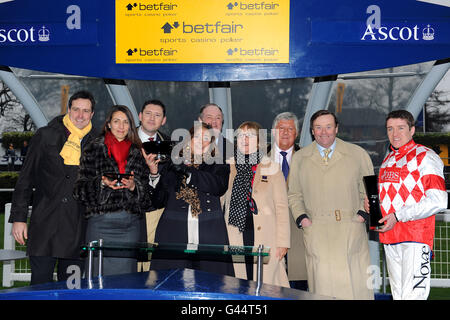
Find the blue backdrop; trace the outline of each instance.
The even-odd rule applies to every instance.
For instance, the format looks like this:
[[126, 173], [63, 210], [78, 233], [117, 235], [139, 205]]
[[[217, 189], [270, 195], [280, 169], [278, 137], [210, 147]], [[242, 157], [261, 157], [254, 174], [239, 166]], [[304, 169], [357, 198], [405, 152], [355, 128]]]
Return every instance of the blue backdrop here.
[[[15, 0], [0, 4], [0, 65], [52, 72], [106, 78], [181, 81], [230, 81], [314, 77], [378, 69], [448, 58], [450, 54], [450, 7], [432, 4], [412, 0], [357, 0], [340, 0], [290, 1], [290, 61], [284, 64], [115, 64], [115, 1], [107, 0], [55, 1]], [[255, 3], [260, 1], [241, 0], [241, 2]]]

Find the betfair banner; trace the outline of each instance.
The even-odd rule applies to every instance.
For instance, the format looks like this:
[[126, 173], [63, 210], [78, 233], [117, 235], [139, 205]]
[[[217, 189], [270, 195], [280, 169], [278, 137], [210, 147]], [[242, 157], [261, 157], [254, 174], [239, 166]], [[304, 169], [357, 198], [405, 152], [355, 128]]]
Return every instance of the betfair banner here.
[[195, 0], [150, 1], [130, 2], [126, 0], [116, 0], [116, 63], [125, 64], [208, 63], [289, 63], [289, 32], [290, 0], [266, 1]]

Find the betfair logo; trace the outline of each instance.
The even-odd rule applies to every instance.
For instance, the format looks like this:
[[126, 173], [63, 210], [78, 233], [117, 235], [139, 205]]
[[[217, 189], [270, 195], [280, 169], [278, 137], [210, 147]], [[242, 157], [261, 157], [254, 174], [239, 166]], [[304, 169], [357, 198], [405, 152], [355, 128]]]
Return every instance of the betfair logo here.
[[227, 50], [227, 54], [230, 56], [236, 55], [243, 56], [262, 56], [266, 57], [270, 56], [274, 56], [279, 54], [279, 50], [278, 49], [268, 48], [253, 48], [249, 49], [237, 48], [231, 49], [231, 48]]
[[238, 9], [243, 10], [274, 10], [278, 8], [279, 8], [280, 4], [272, 2], [265, 2], [264, 1], [260, 2], [247, 3], [239, 2], [233, 2], [235, 3], [230, 2], [227, 6], [228, 10]]
[[141, 11], [169, 11], [173, 10], [179, 6], [177, 4], [167, 3], [156, 3], [152, 4], [138, 3], [132, 3], [134, 4], [129, 3], [126, 7], [128, 11], [132, 11], [135, 7], [136, 8]]
[[129, 55], [127, 56], [132, 56], [134, 52], [135, 53], [138, 51], [136, 47], [133, 51], [133, 49], [129, 49], [125, 52]]
[[127, 56], [132, 56], [135, 54], [142, 57], [149, 56], [149, 57], [154, 56], [158, 57], [159, 56], [165, 57], [170, 56], [172, 56], [179, 52], [178, 51], [178, 50], [170, 48], [171, 49], [159, 48], [154, 49], [138, 48], [133, 48], [135, 49], [130, 49], [125, 52], [129, 55]]
[[[232, 20], [231, 24], [223, 23], [220, 21], [216, 21], [215, 23], [195, 24], [190, 24], [182, 21], [181, 29], [183, 34], [204, 34], [202, 33], [211, 34], [231, 34], [236, 33], [244, 29], [244, 26], [241, 24], [236, 24]], [[177, 29], [180, 25], [177, 21], [172, 24], [167, 22], [160, 28], [164, 30], [164, 33], [172, 33], [172, 29]]]
[[137, 7], [137, 3], [131, 4], [130, 2], [126, 7], [128, 11], [132, 11], [134, 7]]
[[162, 28], [164, 31], [164, 33], [171, 33], [172, 31], [172, 29], [177, 28], [179, 27], [179, 23], [177, 22], [173, 22], [175, 23], [171, 24], [167, 22], [162, 26], [161, 30]]

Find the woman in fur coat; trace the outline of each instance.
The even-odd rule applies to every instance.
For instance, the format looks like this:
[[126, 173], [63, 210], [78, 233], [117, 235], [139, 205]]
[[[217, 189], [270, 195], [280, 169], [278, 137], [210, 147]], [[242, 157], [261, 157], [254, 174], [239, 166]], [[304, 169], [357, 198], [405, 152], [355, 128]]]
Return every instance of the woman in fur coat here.
[[[140, 240], [140, 225], [146, 211], [150, 211], [151, 203], [151, 192], [149, 184], [149, 170], [141, 151], [141, 144], [131, 112], [126, 106], [116, 105], [110, 110], [103, 127], [101, 135], [88, 146], [82, 156], [80, 166], [80, 173], [74, 189], [75, 198], [85, 204], [87, 221], [86, 242], [102, 239], [104, 243], [125, 242], [132, 243]], [[123, 251], [109, 252], [104, 251], [103, 275], [130, 273], [137, 271], [137, 258], [135, 253]], [[111, 173], [130, 174], [120, 179], [110, 177]], [[97, 263], [93, 263], [96, 268]]]

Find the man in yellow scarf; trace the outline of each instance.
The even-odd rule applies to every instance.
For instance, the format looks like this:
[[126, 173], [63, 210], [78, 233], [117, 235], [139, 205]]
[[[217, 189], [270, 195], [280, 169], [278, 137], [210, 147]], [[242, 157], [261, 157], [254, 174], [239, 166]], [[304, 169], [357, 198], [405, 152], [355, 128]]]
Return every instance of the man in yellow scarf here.
[[[92, 125], [90, 121], [93, 115], [93, 112], [87, 113], [83, 111], [89, 109], [87, 101], [84, 109], [80, 106], [76, 106], [69, 109], [69, 113], [66, 114], [63, 119], [63, 123], [70, 133], [70, 134], [60, 153], [63, 158], [66, 165], [80, 165], [81, 149], [81, 142], [84, 136], [91, 131]], [[89, 124], [85, 125], [86, 121]], [[72, 109], [75, 108], [76, 110]]]
[[[47, 126], [38, 129], [30, 142], [28, 153], [22, 168], [14, 191], [9, 222], [13, 224], [12, 233], [17, 242], [22, 245], [26, 245], [31, 267], [31, 285], [52, 281], [56, 263], [58, 281], [65, 281], [73, 272], [73, 266], [78, 266], [78, 271], [81, 276], [84, 264], [80, 257], [80, 246], [84, 243], [85, 229], [84, 207], [73, 199], [73, 187], [78, 176], [80, 159], [83, 149], [93, 137], [91, 120], [93, 116], [95, 101], [91, 93], [86, 91], [78, 91], [70, 97], [67, 114], [55, 117]], [[31, 218], [29, 228], [27, 223], [28, 207], [33, 198]]]

